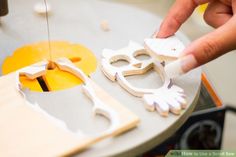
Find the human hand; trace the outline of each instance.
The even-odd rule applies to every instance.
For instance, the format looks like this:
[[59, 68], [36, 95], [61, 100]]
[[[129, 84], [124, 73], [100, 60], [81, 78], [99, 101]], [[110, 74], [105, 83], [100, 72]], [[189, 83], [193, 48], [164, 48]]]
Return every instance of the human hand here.
[[[160, 30], [155, 33], [155, 36], [161, 38], [165, 38], [170, 36], [174, 34], [180, 27], [191, 15], [195, 8], [199, 5], [206, 3], [208, 3], [208, 6], [204, 14], [204, 19], [206, 23], [217, 29], [212, 32], [203, 36], [189, 44], [179, 57], [178, 62], [181, 67], [182, 73], [185, 73], [218, 57], [232, 50], [236, 49], [236, 0], [176, 0], [176, 1], [168, 13], [161, 25]], [[177, 63], [172, 63], [173, 68]]]

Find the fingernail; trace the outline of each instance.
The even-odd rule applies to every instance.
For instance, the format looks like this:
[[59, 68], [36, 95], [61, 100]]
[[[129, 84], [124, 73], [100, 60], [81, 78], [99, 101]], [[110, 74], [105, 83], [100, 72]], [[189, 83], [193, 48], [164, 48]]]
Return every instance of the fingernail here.
[[191, 54], [185, 56], [179, 59], [181, 59], [181, 66], [184, 73], [186, 73], [191, 70], [197, 67], [198, 65], [198, 63], [195, 57]]
[[196, 67], [197, 67], [198, 64], [194, 56], [192, 55], [189, 55], [185, 56], [176, 60], [177, 61], [174, 61], [166, 65], [165, 70], [167, 77], [171, 78], [175, 78], [185, 73], [186, 73], [192, 69]]
[[184, 72], [182, 69], [181, 64], [181, 60], [179, 59], [177, 60], [172, 62], [166, 65], [164, 69], [167, 77], [170, 78], [175, 78], [183, 74]]

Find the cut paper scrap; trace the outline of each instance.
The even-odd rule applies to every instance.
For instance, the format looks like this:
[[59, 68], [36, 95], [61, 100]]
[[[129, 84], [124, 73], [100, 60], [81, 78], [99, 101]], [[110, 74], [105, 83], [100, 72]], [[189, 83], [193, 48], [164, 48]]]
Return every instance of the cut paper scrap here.
[[172, 60], [177, 59], [182, 51], [184, 50], [185, 46], [176, 36], [170, 36], [172, 37], [164, 38], [149, 38], [144, 40], [144, 44], [146, 49], [151, 53], [151, 55], [155, 57], [155, 58], [159, 58], [163, 60]]
[[[53, 60], [64, 57], [72, 61], [75, 66], [83, 70], [86, 75], [89, 75], [95, 71], [97, 65], [96, 58], [90, 50], [83, 46], [79, 44], [75, 44], [67, 42], [61, 41], [51, 41], [51, 45], [52, 55]], [[13, 54], [13, 55], [6, 58], [2, 66], [2, 73], [7, 74], [40, 61], [49, 59], [49, 55], [48, 42], [40, 42], [38, 43], [30, 44], [17, 49]], [[68, 88], [73, 87], [82, 83], [79, 79], [72, 75], [68, 73], [59, 70], [56, 68], [51, 70], [47, 70], [46, 75], [42, 76], [43, 77], [37, 79], [31, 80], [24, 76], [20, 76], [20, 80], [25, 88], [28, 88], [33, 91], [46, 91], [42, 87], [42, 81], [49, 91], [62, 90]]]

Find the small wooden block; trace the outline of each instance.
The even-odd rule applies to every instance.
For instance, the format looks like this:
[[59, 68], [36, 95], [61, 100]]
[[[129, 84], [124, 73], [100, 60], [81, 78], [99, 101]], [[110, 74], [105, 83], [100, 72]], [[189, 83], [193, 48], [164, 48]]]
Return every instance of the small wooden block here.
[[42, 2], [37, 2], [34, 6], [34, 11], [38, 14], [42, 15], [46, 14], [46, 12], [50, 13], [51, 11], [51, 7], [49, 3], [46, 4], [46, 5]]

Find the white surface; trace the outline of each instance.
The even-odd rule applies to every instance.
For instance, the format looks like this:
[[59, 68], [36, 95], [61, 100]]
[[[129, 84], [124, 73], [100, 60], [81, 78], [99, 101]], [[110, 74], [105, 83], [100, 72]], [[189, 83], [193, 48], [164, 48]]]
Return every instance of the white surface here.
[[[54, 9], [53, 14], [49, 17], [51, 34], [52, 40], [65, 40], [86, 45], [94, 52], [100, 61], [102, 49], [106, 47], [117, 49], [126, 45], [130, 39], [141, 43], [143, 39], [149, 37], [154, 31], [160, 23], [160, 19], [157, 16], [138, 8], [123, 4], [114, 3], [114, 1], [98, 0], [71, 0], [70, 2], [63, 0], [51, 0], [50, 3]], [[167, 118], [163, 118], [156, 113], [152, 113], [148, 112], [143, 108], [143, 104], [139, 98], [133, 98], [118, 85], [111, 82], [106, 78], [99, 69], [92, 76], [93, 81], [94, 80], [114, 97], [141, 118], [141, 123], [139, 127], [121, 136], [102, 142], [83, 152], [78, 156], [82, 157], [99, 156], [132, 156], [144, 152], [163, 141], [169, 136], [182, 124], [193, 109], [194, 104], [187, 108], [185, 112], [179, 117], [171, 115]], [[80, 86], [68, 90], [51, 93], [29, 93], [28, 95], [32, 101], [37, 101], [41, 106], [44, 109], [54, 116], [66, 122], [69, 128], [74, 131], [78, 128], [83, 128], [83, 131], [92, 134], [95, 132], [101, 132], [107, 128], [109, 123], [101, 117], [92, 118], [92, 108], [88, 99], [84, 98], [83, 94], [77, 94], [80, 90]], [[8, 16], [3, 18], [0, 30], [0, 63], [2, 63], [4, 58], [9, 55], [17, 48], [29, 43], [36, 42], [47, 39], [46, 26], [46, 20], [42, 17], [36, 16], [31, 10], [37, 0], [9, 0], [10, 12]], [[200, 68], [184, 76], [177, 79], [176, 84], [184, 88], [187, 95], [188, 106], [195, 100], [200, 84]], [[146, 75], [138, 77], [129, 77], [129, 81], [135, 85], [149, 87], [160, 86], [160, 79], [154, 74], [150, 72]], [[99, 24], [102, 19], [107, 19], [111, 27], [111, 31], [105, 32], [100, 29]], [[148, 3], [155, 4], [151, 1], [146, 2], [142, 1], [138, 1], [139, 5], [146, 7]], [[180, 34], [177, 35], [186, 42], [188, 41]]]

